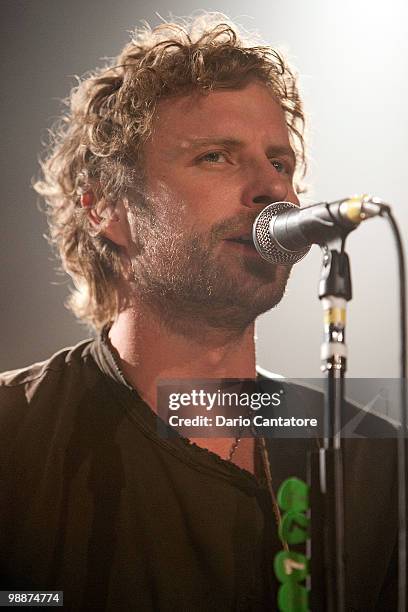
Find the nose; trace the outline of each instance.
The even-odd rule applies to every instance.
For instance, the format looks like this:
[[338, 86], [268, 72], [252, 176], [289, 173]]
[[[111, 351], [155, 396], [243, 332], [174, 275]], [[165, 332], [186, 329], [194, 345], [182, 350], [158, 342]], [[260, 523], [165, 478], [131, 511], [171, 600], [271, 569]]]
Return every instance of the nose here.
[[294, 190], [291, 178], [288, 174], [280, 172], [270, 164], [269, 160], [266, 160], [267, 167], [262, 170], [258, 167], [243, 193], [242, 203], [249, 208], [262, 208], [267, 205], [280, 201], [289, 201], [298, 206], [299, 202]]

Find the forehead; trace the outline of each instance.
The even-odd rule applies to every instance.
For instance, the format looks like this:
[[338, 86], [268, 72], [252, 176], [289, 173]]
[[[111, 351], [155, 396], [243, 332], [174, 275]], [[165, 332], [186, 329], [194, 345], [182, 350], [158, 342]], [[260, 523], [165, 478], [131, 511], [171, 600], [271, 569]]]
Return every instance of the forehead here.
[[162, 100], [158, 103], [152, 127], [151, 143], [161, 148], [173, 143], [182, 148], [188, 148], [191, 139], [214, 137], [235, 137], [249, 142], [258, 141], [265, 141], [266, 146], [271, 144], [289, 146], [289, 135], [283, 111], [270, 90], [263, 84], [252, 82], [241, 89], [231, 90], [216, 90], [208, 94], [195, 92], [190, 94]]

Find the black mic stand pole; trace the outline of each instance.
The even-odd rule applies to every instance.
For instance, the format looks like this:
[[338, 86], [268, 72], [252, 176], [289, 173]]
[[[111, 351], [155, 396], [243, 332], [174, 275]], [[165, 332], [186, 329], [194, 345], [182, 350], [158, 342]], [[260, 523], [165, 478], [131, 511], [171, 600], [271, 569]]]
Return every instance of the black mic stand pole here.
[[[350, 270], [348, 257], [344, 250], [344, 238], [340, 241], [329, 243], [323, 247], [323, 263], [319, 289], [319, 298], [322, 302], [324, 315], [324, 337], [321, 349], [322, 369], [327, 375], [326, 381], [324, 411], [324, 445], [319, 451], [311, 451], [309, 459], [309, 478], [311, 489], [311, 609], [327, 612], [345, 612], [344, 536], [344, 507], [341, 434], [347, 349], [345, 342], [346, 304], [352, 298]], [[323, 516], [323, 523], [317, 523], [318, 516]]]

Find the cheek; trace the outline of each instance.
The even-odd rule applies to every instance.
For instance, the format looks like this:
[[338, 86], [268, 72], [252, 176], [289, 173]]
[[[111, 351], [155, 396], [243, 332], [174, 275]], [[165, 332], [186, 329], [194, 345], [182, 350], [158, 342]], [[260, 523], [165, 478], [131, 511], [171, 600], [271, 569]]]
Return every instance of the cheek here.
[[195, 186], [194, 192], [190, 194], [190, 201], [194, 207], [197, 215], [216, 221], [239, 213], [243, 200], [243, 190], [240, 185], [230, 183], [211, 176]]
[[178, 193], [176, 189], [163, 176], [152, 181], [146, 181], [145, 202], [147, 208], [150, 214], [151, 218], [160, 221], [170, 220], [181, 214], [184, 207], [184, 203], [182, 199], [182, 194]]
[[175, 171], [171, 173], [162, 171], [160, 176], [147, 182], [149, 204], [163, 223], [168, 219], [172, 226], [177, 225], [184, 227], [199, 226], [199, 231], [203, 231], [214, 224], [238, 213], [240, 209], [243, 195], [240, 185], [227, 182], [224, 177], [219, 177], [215, 172], [211, 175], [202, 176], [185, 174], [180, 178], [180, 172]]

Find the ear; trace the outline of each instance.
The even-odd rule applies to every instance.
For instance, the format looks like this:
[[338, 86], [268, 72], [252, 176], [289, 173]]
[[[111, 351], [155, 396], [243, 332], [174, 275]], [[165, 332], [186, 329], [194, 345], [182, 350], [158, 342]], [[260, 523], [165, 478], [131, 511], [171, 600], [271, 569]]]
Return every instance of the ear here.
[[107, 204], [99, 214], [98, 209], [102, 208], [103, 201], [95, 202], [95, 197], [93, 191], [88, 191], [81, 195], [81, 206], [86, 209], [87, 215], [91, 225], [98, 232], [116, 244], [127, 249], [130, 244], [130, 231], [127, 218], [126, 210], [122, 202], [118, 201], [114, 207]]

